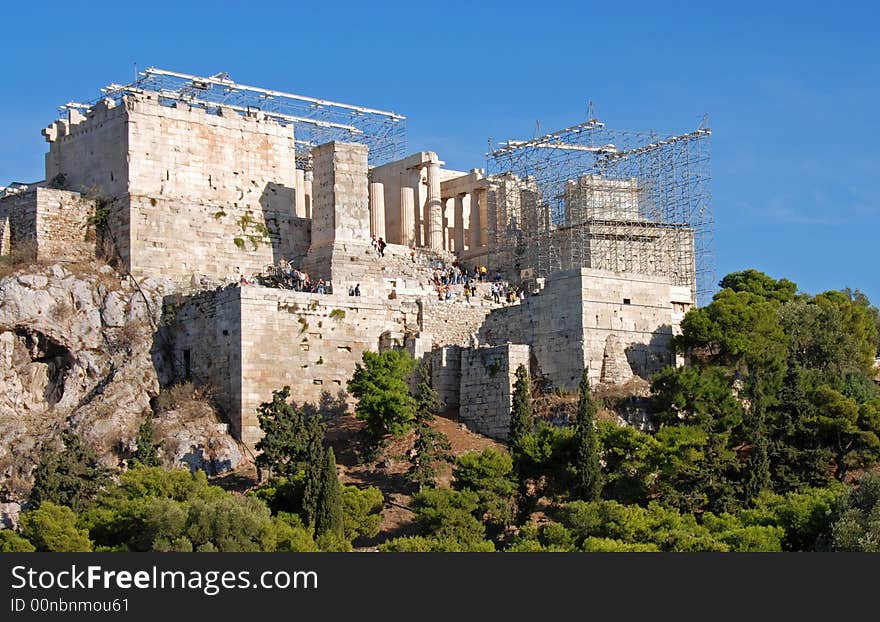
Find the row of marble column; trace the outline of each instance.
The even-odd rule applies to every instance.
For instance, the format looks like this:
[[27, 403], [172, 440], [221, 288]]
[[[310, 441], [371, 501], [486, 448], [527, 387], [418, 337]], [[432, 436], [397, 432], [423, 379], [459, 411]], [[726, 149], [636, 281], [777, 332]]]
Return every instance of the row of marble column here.
[[[470, 209], [469, 234], [468, 246], [471, 250], [486, 246], [488, 241], [487, 230], [487, 190], [476, 187], [471, 193], [459, 193], [454, 199], [453, 223], [455, 251], [463, 251], [465, 247], [465, 238], [464, 215], [466, 204]], [[433, 168], [439, 171], [439, 167], [428, 166], [428, 195], [426, 203], [424, 226], [424, 247], [432, 249], [444, 249], [444, 209], [446, 202], [440, 195], [439, 173], [431, 173]], [[400, 188], [400, 239], [406, 246], [414, 246], [417, 238], [415, 229], [416, 215], [415, 193], [412, 187], [405, 186]], [[370, 232], [373, 237], [387, 239], [385, 216], [385, 193], [384, 184], [372, 181], [369, 188], [370, 206]]]

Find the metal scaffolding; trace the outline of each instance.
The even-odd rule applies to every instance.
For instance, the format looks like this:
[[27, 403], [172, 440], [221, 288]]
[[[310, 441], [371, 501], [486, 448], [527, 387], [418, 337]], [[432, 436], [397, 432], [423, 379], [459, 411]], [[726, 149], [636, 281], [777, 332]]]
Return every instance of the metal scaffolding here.
[[146, 91], [158, 92], [161, 104], [170, 105], [182, 102], [216, 112], [221, 106], [245, 114], [261, 113], [283, 125], [295, 125], [296, 160], [298, 168], [311, 169], [309, 151], [316, 146], [333, 140], [366, 144], [369, 149], [369, 163], [374, 166], [401, 158], [406, 154], [406, 118], [401, 114], [236, 83], [225, 73], [202, 77], [151, 67], [138, 74], [139, 78], [129, 84], [111, 84], [101, 89], [102, 96], [89, 103], [68, 102], [61, 109], [73, 108], [82, 112], [101, 100], [110, 98], [118, 102], [124, 95]]
[[707, 302], [715, 286], [712, 233], [709, 139], [711, 132], [706, 126], [686, 134], [661, 137], [652, 132], [608, 130], [600, 120], [591, 119], [583, 123], [525, 141], [508, 141], [490, 146], [487, 165], [491, 186], [489, 201], [489, 261], [523, 277], [543, 277], [560, 270], [582, 267], [669, 277], [674, 285], [688, 286], [695, 301]]

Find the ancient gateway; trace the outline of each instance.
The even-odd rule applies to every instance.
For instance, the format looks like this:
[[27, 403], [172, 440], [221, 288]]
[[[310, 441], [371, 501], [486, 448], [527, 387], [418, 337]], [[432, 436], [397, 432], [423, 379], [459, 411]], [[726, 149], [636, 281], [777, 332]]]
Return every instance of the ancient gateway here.
[[[363, 352], [400, 347], [432, 362], [432, 378], [445, 403], [476, 431], [505, 438], [515, 369], [522, 363], [551, 386], [574, 390], [585, 367], [595, 382], [623, 382], [635, 374], [645, 377], [673, 361], [667, 347], [685, 312], [711, 287], [708, 128], [666, 138], [649, 133], [613, 132], [595, 119], [550, 134], [495, 145], [485, 168], [451, 171], [434, 151], [406, 154], [403, 115], [233, 83], [226, 74], [200, 77], [150, 68], [133, 84], [108, 86], [94, 103], [67, 103], [64, 116], [42, 131], [49, 144], [43, 181], [4, 188], [0, 202], [0, 254], [21, 253], [37, 260], [83, 261], [102, 256], [134, 279], [159, 274], [180, 283], [180, 292], [166, 299], [162, 325], [156, 326], [156, 364], [166, 367], [165, 380], [208, 384], [237, 437], [252, 446], [260, 437], [255, 408], [282, 385], [290, 385], [297, 400], [318, 402], [343, 390]], [[283, 259], [327, 284], [325, 294], [242, 282], [241, 277], [269, 273]], [[467, 300], [460, 282], [438, 295], [434, 272], [456, 265], [468, 271], [485, 265], [488, 273]], [[495, 280], [521, 287], [526, 295], [497, 303], [489, 290]], [[374, 236], [389, 243], [381, 258], [370, 243]], [[359, 284], [360, 296], [348, 295]]]

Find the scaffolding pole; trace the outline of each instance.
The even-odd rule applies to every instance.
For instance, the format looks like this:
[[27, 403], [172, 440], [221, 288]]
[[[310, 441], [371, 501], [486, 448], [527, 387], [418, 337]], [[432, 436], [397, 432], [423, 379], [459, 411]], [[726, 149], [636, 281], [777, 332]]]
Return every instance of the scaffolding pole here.
[[255, 114], [260, 112], [282, 125], [294, 125], [296, 142], [305, 148], [296, 152], [297, 168], [310, 169], [310, 148], [330, 141], [353, 142], [367, 145], [369, 162], [373, 166], [402, 158], [406, 149], [406, 117], [397, 113], [237, 83], [224, 73], [203, 77], [151, 67], [139, 73], [137, 79], [129, 84], [110, 84], [102, 89], [102, 96], [90, 102], [69, 102], [61, 108], [73, 108], [84, 112], [100, 100], [109, 99], [119, 102], [123, 96], [149, 91], [158, 93], [160, 104], [173, 105], [179, 102], [214, 112], [224, 107], [242, 114]]
[[667, 277], [674, 285], [688, 287], [693, 300], [705, 305], [715, 288], [712, 230], [709, 141], [711, 130], [703, 127], [689, 133], [660, 137], [656, 133], [612, 130], [596, 118], [590, 121], [528, 140], [508, 140], [489, 150], [487, 163], [490, 185], [490, 262], [512, 274], [533, 274], [541, 278], [558, 271], [582, 267]]

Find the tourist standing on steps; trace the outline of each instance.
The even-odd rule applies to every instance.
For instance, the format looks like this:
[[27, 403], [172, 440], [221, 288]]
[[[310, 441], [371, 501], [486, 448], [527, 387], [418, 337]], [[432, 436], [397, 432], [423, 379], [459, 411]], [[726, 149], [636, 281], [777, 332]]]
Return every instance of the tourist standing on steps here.
[[384, 241], [382, 237], [378, 237], [377, 245], [378, 253], [380, 257], [384, 257], [384, 252], [385, 248], [387, 245], [385, 241]]
[[354, 292], [354, 296], [360, 296], [361, 294], [360, 286], [359, 283], [355, 285]]
[[378, 241], [375, 235], [371, 235], [371, 245], [376, 253], [378, 258], [380, 254], [379, 252]]

